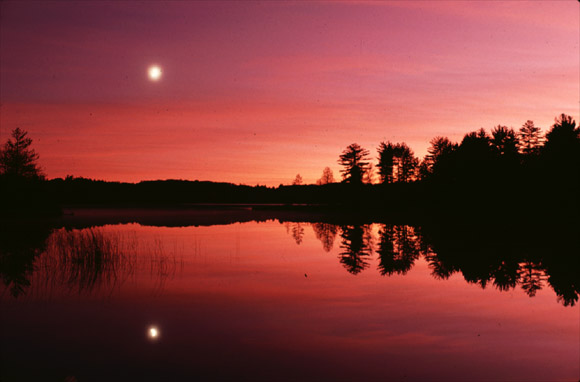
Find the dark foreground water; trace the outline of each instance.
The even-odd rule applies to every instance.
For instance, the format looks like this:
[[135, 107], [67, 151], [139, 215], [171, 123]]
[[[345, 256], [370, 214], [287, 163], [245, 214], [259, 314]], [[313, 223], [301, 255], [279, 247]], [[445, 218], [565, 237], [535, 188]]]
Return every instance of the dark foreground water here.
[[49, 229], [45, 235], [30, 232], [25, 243], [12, 243], [10, 237], [3, 237], [1, 301], [1, 381], [173, 381], [192, 380], [468, 381], [577, 381], [580, 376], [580, 323], [577, 288], [567, 272], [547, 260], [535, 257], [499, 257], [489, 253], [475, 259], [478, 249], [462, 256], [452, 243], [429, 242], [418, 227], [377, 224], [351, 225], [268, 221], [197, 227], [155, 227], [132, 224], [105, 225], [81, 229]]

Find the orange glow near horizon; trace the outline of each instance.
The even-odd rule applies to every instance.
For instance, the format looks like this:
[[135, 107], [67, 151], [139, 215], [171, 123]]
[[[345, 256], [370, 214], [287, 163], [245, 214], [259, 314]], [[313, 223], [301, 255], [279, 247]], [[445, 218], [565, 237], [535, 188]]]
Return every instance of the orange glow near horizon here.
[[[1, 2], [3, 17], [0, 38], [0, 138], [3, 142], [15, 126], [27, 130], [40, 157], [40, 164], [49, 178], [71, 175], [115, 181], [135, 182], [153, 179], [196, 179], [248, 184], [289, 184], [299, 172], [306, 183], [315, 183], [327, 165], [339, 180], [338, 154], [353, 141], [370, 150], [374, 160], [380, 141], [405, 142], [422, 158], [433, 136], [446, 136], [458, 142], [466, 132], [502, 124], [518, 129], [528, 118], [547, 132], [557, 114], [566, 113], [578, 120], [580, 95], [580, 21], [577, 2], [496, 2], [487, 4], [442, 1], [435, 4], [423, 2], [331, 3], [133, 3], [44, 3], [40, 5]], [[152, 78], [143, 75], [143, 68], [154, 62], [163, 64]], [[127, 26], [125, 14], [135, 15]]]

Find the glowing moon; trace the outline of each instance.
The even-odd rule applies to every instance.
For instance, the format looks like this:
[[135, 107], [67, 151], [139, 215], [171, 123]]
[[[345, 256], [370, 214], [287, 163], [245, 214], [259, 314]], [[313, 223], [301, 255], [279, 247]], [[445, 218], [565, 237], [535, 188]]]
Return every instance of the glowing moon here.
[[153, 81], [157, 81], [161, 78], [162, 74], [162, 71], [160, 67], [156, 65], [152, 65], [154, 66], [149, 67], [148, 72], [149, 79]]
[[159, 336], [159, 332], [157, 328], [153, 326], [148, 329], [148, 337], [153, 340], [158, 338]]

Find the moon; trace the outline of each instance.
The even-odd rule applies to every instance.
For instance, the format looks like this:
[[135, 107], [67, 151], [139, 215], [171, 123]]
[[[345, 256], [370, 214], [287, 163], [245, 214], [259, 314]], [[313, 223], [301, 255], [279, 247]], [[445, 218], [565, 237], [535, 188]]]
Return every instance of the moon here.
[[152, 81], [159, 81], [162, 75], [162, 68], [157, 65], [153, 65], [149, 67], [148, 72], [149, 79]]
[[148, 337], [152, 340], [156, 340], [159, 336], [160, 333], [159, 332], [158, 328], [154, 326], [150, 326], [148, 330]]

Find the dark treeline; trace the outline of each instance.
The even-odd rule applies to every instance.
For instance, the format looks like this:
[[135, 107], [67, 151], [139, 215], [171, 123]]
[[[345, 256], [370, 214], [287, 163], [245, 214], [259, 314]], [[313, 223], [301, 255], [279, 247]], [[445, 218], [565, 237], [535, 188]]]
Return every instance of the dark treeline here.
[[[580, 210], [580, 130], [571, 116], [561, 114], [545, 135], [532, 121], [527, 121], [518, 131], [499, 125], [493, 128], [490, 135], [483, 129], [467, 133], [460, 143], [455, 143], [444, 137], [436, 137], [431, 140], [427, 156], [420, 161], [405, 143], [380, 142], [378, 149], [378, 161], [377, 170], [380, 180], [379, 191], [366, 196], [375, 207], [385, 210], [402, 208], [410, 212], [420, 211], [436, 218], [451, 213], [469, 217], [473, 216], [506, 217], [525, 219], [541, 217], [563, 217], [574, 218]], [[342, 173], [344, 182], [361, 187], [370, 176], [366, 174], [372, 171], [369, 158], [369, 151], [353, 143], [345, 149], [338, 162], [344, 167]]]
[[[350, 212], [358, 211], [373, 215], [403, 216], [410, 220], [452, 218], [478, 219], [487, 218], [531, 219], [548, 218], [575, 220], [580, 210], [580, 130], [570, 116], [561, 114], [545, 135], [532, 121], [527, 121], [517, 132], [504, 126], [496, 126], [489, 134], [483, 129], [466, 134], [460, 143], [455, 143], [445, 137], [437, 137], [431, 140], [427, 156], [421, 161], [405, 143], [380, 142], [377, 149], [378, 163], [375, 170], [370, 159], [370, 151], [355, 143], [348, 146], [339, 157], [342, 177], [342, 183], [334, 183], [332, 172], [326, 167], [317, 185], [303, 185], [299, 174], [290, 186], [267, 187], [184, 180], [144, 181], [136, 184], [103, 181], [72, 177], [46, 180], [38, 165], [38, 156], [30, 147], [32, 141], [22, 129], [16, 129], [3, 148], [0, 158], [0, 184], [3, 196], [0, 208], [4, 215], [20, 215], [28, 212], [49, 214], [59, 210], [60, 205], [92, 205], [141, 206], [197, 204], [303, 204], [325, 206], [330, 210]], [[371, 184], [376, 174], [380, 184]]]

